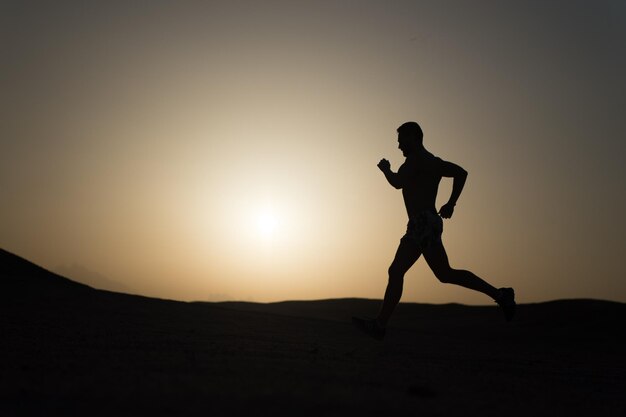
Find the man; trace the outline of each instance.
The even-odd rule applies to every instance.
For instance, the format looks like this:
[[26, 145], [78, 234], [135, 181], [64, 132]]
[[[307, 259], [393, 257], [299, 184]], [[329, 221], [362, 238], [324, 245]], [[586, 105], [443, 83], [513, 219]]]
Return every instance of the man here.
[[[406, 234], [402, 237], [394, 259], [389, 269], [389, 280], [381, 307], [377, 319], [364, 319], [353, 317], [353, 322], [358, 329], [381, 341], [385, 334], [387, 324], [401, 297], [404, 275], [422, 254], [434, 274], [441, 282], [459, 285], [488, 295], [500, 305], [508, 322], [513, 318], [516, 306], [513, 288], [496, 288], [469, 271], [451, 268], [441, 238], [443, 223], [442, 218], [449, 219], [453, 214], [455, 206], [465, 184], [467, 172], [459, 166], [436, 157], [426, 150], [422, 144], [423, 134], [419, 125], [415, 122], [406, 122], [397, 129], [399, 148], [407, 159], [395, 174], [391, 169], [389, 161], [383, 158], [378, 164], [378, 168], [382, 171], [390, 185], [401, 190], [409, 219]], [[439, 183], [442, 177], [453, 177], [453, 187], [449, 201], [437, 213], [435, 204]]]

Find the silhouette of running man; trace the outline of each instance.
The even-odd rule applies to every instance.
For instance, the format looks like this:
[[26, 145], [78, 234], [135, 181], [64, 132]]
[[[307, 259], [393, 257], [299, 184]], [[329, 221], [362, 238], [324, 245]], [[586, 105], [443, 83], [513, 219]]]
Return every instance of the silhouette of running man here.
[[[391, 186], [401, 190], [409, 219], [406, 233], [401, 239], [394, 259], [388, 271], [389, 278], [382, 305], [376, 319], [365, 319], [353, 317], [353, 322], [358, 329], [381, 341], [385, 334], [387, 324], [402, 295], [404, 275], [422, 254], [434, 274], [441, 282], [459, 285], [488, 295], [502, 308], [507, 322], [513, 318], [516, 306], [513, 288], [496, 288], [469, 271], [451, 268], [441, 237], [443, 226], [442, 218], [447, 219], [452, 217], [456, 203], [463, 189], [468, 173], [459, 166], [436, 157], [425, 149], [422, 142], [423, 134], [421, 127], [415, 122], [406, 122], [397, 129], [399, 147], [406, 159], [396, 173], [392, 172], [389, 160], [383, 159], [377, 164]], [[453, 177], [453, 187], [449, 201], [437, 212], [435, 206], [439, 183], [442, 177]]]

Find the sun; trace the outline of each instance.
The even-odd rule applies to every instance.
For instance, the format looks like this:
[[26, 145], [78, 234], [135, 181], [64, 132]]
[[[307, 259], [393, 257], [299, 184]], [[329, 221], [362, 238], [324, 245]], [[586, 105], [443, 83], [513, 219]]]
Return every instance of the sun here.
[[261, 238], [268, 240], [273, 238], [276, 234], [278, 230], [279, 224], [279, 219], [276, 213], [273, 209], [269, 208], [264, 208], [258, 213], [257, 218], [257, 230]]
[[244, 237], [246, 241], [253, 245], [260, 245], [259, 247], [271, 248], [274, 250], [285, 247], [293, 243], [295, 238], [301, 234], [298, 233], [294, 216], [296, 212], [293, 207], [287, 200], [266, 199], [265, 201], [261, 200], [255, 203], [249, 202], [240, 212], [240, 216], [246, 219], [245, 223], [238, 222], [243, 227], [236, 235]]

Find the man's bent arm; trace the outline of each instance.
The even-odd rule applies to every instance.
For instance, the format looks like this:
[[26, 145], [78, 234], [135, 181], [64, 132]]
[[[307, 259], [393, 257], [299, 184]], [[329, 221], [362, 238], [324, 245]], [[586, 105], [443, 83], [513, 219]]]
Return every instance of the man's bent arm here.
[[452, 184], [452, 192], [450, 195], [450, 200], [445, 204], [454, 206], [459, 198], [463, 189], [465, 185], [465, 181], [467, 178], [467, 171], [452, 162], [442, 161], [443, 162], [441, 174], [445, 177], [450, 177], [454, 178], [454, 182]]
[[391, 169], [389, 161], [385, 159], [381, 159], [377, 166], [384, 173], [385, 177], [389, 183], [391, 185], [395, 188], [398, 189], [402, 188], [403, 184], [402, 176], [400, 175], [400, 171], [402, 171], [403, 166], [399, 169], [398, 173], [394, 173]]
[[388, 169], [383, 170], [385, 177], [391, 186], [392, 186], [397, 189], [401, 189], [402, 187], [402, 183], [400, 175], [398, 173], [394, 173], [390, 168]]
[[458, 175], [453, 177], [453, 185], [451, 195], [448, 204], [456, 205], [456, 203], [464, 187], [466, 181], [467, 175], [467, 171], [463, 170], [463, 172]]
[[447, 204], [454, 206], [460, 196], [465, 184], [468, 173], [461, 167], [455, 164], [448, 162], [444, 162], [443, 176], [453, 178], [453, 185], [451, 195], [449, 200]]

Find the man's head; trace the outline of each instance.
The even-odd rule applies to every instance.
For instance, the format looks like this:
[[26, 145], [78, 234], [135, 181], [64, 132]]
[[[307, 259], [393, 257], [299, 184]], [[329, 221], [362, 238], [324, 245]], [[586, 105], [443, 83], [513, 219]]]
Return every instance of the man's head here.
[[405, 157], [422, 147], [423, 133], [421, 128], [418, 123], [411, 121], [403, 124], [397, 129], [398, 135], [398, 140], [399, 148]]

